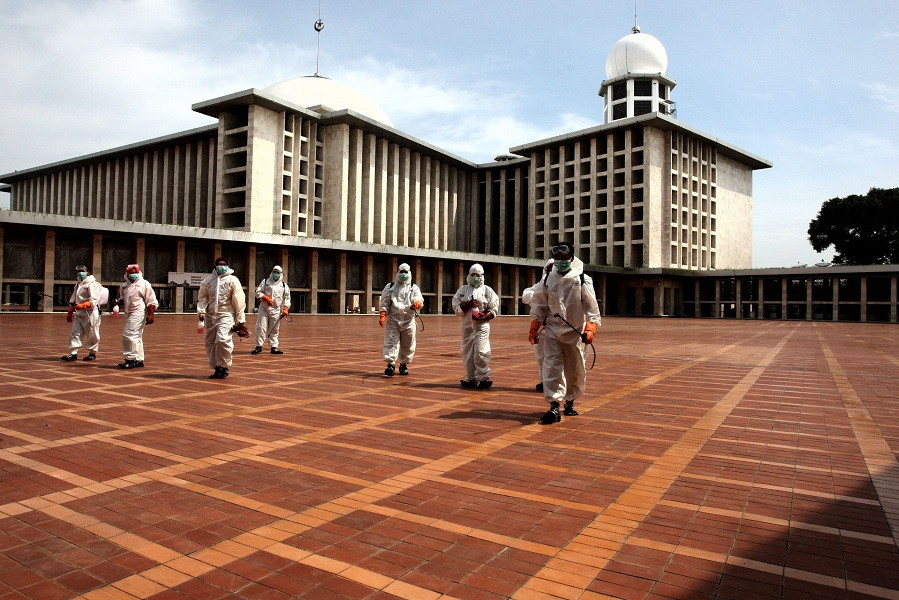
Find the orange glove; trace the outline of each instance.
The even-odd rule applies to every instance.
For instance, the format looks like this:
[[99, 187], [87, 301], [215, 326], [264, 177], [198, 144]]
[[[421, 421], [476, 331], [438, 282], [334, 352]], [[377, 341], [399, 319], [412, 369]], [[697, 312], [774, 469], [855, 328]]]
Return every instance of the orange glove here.
[[423, 305], [422, 302], [416, 301], [414, 301], [411, 306], [413, 310], [417, 311], [421, 309]]
[[289, 311], [289, 307], [285, 307], [287, 306], [283, 307], [281, 312], [283, 316], [287, 316]]
[[146, 323], [148, 324], [152, 324], [155, 322], [155, 318], [154, 314], [156, 309], [156, 307], [151, 305], [147, 308], [147, 312]]
[[379, 314], [379, 326], [381, 327], [385, 327], [387, 319], [387, 312], [382, 310]]
[[273, 305], [273, 300], [269, 297], [266, 295], [262, 295], [259, 301], [263, 301], [267, 303], [271, 306]]
[[74, 309], [81, 310], [87, 310], [92, 308], [92, 304], [90, 300], [77, 304]]
[[585, 343], [589, 344], [593, 342], [595, 334], [596, 328], [596, 322], [587, 322], [585, 326], [584, 333], [586, 336], [586, 341]]
[[533, 345], [539, 343], [539, 341], [537, 338], [538, 332], [541, 326], [541, 322], [536, 320], [531, 321], [529, 336], [528, 338], [530, 343]]
[[75, 308], [76, 307], [72, 306], [68, 308], [68, 313], [66, 318], [66, 322], [68, 323], [72, 323], [74, 319], [74, 314]]

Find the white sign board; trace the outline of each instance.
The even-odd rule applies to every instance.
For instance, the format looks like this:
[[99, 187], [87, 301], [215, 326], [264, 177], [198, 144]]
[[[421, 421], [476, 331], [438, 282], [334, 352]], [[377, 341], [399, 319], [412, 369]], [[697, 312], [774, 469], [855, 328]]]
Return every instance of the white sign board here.
[[212, 273], [200, 273], [178, 272], [168, 272], [168, 283], [178, 285], [187, 285], [191, 287], [198, 287], [203, 280]]

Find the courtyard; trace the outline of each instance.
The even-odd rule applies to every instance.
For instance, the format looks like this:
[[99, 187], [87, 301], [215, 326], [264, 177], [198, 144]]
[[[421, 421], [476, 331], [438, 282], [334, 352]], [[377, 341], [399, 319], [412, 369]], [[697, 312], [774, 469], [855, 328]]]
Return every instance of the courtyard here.
[[537, 422], [547, 405], [533, 387], [538, 380], [526, 317], [500, 317], [492, 323], [494, 383], [490, 391], [462, 389], [458, 318], [425, 315], [409, 377], [383, 377], [382, 332], [373, 316], [294, 316], [281, 325], [283, 355], [250, 355], [252, 341], [237, 342], [230, 378], [211, 381], [195, 316], [161, 314], [145, 332], [146, 368], [120, 370], [122, 319], [104, 315], [98, 361], [64, 363], [69, 329], [64, 314], [0, 314], [0, 600], [175, 598], [528, 599], [899, 598], [899, 327], [893, 324], [606, 317], [597, 333], [596, 360], [576, 416], [546, 427]]

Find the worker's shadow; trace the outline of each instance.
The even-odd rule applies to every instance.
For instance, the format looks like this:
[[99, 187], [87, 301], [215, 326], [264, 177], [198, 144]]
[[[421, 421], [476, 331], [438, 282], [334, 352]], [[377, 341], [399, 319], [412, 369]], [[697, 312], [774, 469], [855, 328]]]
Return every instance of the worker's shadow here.
[[438, 416], [441, 419], [467, 419], [516, 421], [524, 425], [528, 425], [533, 424], [538, 421], [542, 413], [525, 413], [506, 410], [473, 409], [466, 411], [457, 411]]

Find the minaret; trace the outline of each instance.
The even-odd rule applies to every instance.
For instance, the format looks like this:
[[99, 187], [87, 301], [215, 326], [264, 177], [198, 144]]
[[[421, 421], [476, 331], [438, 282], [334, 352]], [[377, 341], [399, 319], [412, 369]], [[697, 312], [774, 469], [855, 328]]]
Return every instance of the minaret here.
[[606, 78], [602, 83], [599, 94], [604, 97], [604, 122], [608, 123], [627, 118], [656, 112], [667, 115], [674, 116], [676, 112], [675, 105], [671, 98], [671, 91], [677, 83], [665, 76], [668, 64], [667, 54], [664, 47], [657, 38], [641, 32], [639, 27], [635, 25], [631, 33], [618, 40], [612, 48], [606, 60]]

